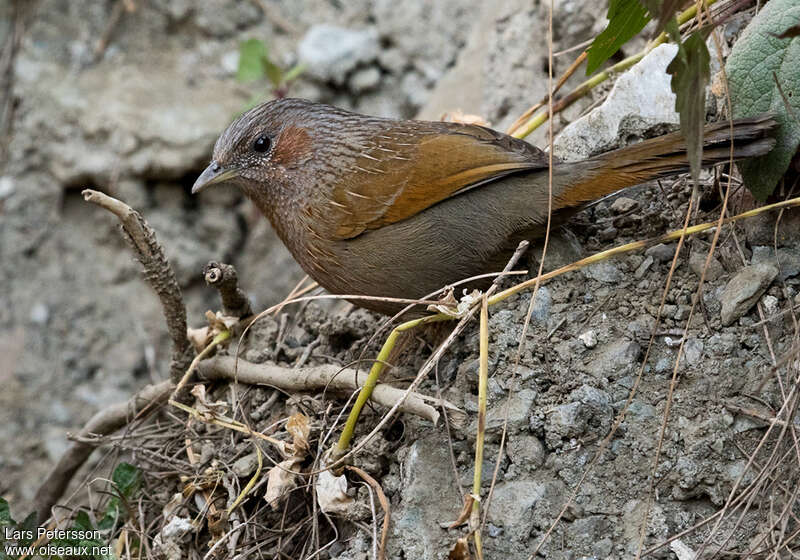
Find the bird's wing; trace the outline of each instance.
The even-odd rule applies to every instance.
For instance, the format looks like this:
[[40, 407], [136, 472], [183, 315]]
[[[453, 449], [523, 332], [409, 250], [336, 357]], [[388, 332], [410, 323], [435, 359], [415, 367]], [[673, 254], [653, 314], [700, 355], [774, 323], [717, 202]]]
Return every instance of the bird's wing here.
[[514, 172], [546, 168], [548, 164], [547, 156], [540, 150], [525, 142], [480, 126], [418, 121], [400, 121], [361, 139], [349, 169], [344, 170], [350, 178], [347, 188], [339, 188], [332, 195], [332, 204], [337, 215], [334, 237], [341, 239], [352, 238], [364, 232], [406, 219], [445, 199]]

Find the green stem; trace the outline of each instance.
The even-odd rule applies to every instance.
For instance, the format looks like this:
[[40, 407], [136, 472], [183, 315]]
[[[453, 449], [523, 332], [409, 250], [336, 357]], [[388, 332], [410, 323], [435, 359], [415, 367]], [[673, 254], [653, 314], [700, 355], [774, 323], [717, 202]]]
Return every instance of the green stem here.
[[[566, 96], [558, 100], [553, 107], [553, 113], [563, 110], [587, 94], [596, 86], [605, 81], [614, 74], [628, 69], [640, 61], [647, 54], [656, 47], [666, 42], [668, 38], [667, 32], [663, 32], [647, 44], [643, 50], [615, 64], [590, 78], [582, 83]], [[524, 138], [548, 121], [548, 110], [544, 110], [529, 119], [525, 124], [514, 132], [513, 137]], [[678, 25], [681, 25], [692, 19], [697, 13], [696, 3], [677, 16]], [[706, 0], [706, 6], [712, 5], [719, 0]]]
[[384, 343], [375, 361], [372, 366], [365, 382], [358, 395], [355, 403], [349, 414], [333, 454], [333, 460], [337, 460], [344, 455], [351, 442], [357, 421], [361, 411], [371, 395], [388, 361], [391, 352], [401, 332], [415, 328], [421, 325], [451, 319], [448, 315], [439, 314], [424, 317], [403, 323], [394, 328]]
[[478, 557], [483, 558], [480, 528], [480, 504], [482, 469], [484, 449], [487, 401], [488, 375], [488, 303], [485, 295], [481, 303], [480, 321], [479, 360], [478, 407], [478, 417], [475, 450], [473, 488], [472, 492], [474, 500], [472, 505], [471, 520], [471, 527]]

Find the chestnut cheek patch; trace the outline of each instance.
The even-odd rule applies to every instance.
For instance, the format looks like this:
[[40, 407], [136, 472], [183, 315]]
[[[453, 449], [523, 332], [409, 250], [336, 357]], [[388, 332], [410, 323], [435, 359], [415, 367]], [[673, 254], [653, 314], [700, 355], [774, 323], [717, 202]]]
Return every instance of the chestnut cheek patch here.
[[271, 159], [276, 164], [288, 167], [293, 167], [299, 165], [307, 160], [311, 154], [311, 138], [307, 131], [303, 128], [295, 126], [291, 126], [284, 129], [277, 140]]

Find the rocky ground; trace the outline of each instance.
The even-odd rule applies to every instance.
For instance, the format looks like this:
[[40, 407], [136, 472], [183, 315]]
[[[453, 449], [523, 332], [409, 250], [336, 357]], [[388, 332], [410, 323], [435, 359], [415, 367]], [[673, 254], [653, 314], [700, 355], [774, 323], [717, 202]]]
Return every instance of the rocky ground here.
[[[13, 72], [13, 121], [0, 182], [0, 378], [0, 492], [19, 513], [28, 509], [39, 482], [66, 449], [65, 432], [76, 430], [93, 412], [166, 375], [170, 347], [161, 312], [109, 215], [83, 202], [79, 190], [88, 186], [114, 194], [142, 212], [157, 232], [176, 271], [193, 325], [203, 325], [203, 312], [219, 305], [199, 273], [209, 259], [233, 263], [257, 310], [281, 300], [303, 275], [254, 208], [235, 192], [218, 188], [193, 198], [188, 189], [207, 162], [215, 136], [255, 97], [269, 98], [267, 83], [243, 84], [235, 80], [238, 44], [249, 37], [265, 41], [275, 61], [286, 68], [303, 59], [308, 68], [289, 93], [384, 116], [437, 118], [453, 109], [483, 116], [501, 131], [546, 91], [546, 6], [533, 3], [338, 1], [267, 2], [131, 0], [136, 9], [110, 27], [116, 3], [44, 1], [0, 6], [0, 40], [22, 32]], [[513, 367], [530, 294], [516, 296], [492, 309], [486, 491], [500, 446], [500, 420], [510, 391], [508, 436], [484, 534], [487, 557], [527, 558], [585, 472], [633, 388], [637, 388], [622, 424], [581, 485], [577, 497], [540, 552], [547, 558], [628, 558], [636, 549], [676, 356], [711, 236], [702, 234], [684, 246], [641, 377], [637, 384], [676, 245], [659, 245], [557, 278], [540, 289], [520, 366]], [[769, 375], [771, 366], [787, 354], [797, 336], [791, 313], [764, 324], [761, 320], [796, 305], [800, 274], [799, 215], [786, 213], [773, 236], [777, 216], [769, 214], [724, 231], [683, 347], [644, 544], [655, 545], [719, 510], [741, 473], [765, 425], [742, 410], [770, 412], [781, 405], [784, 387]], [[389, 552], [391, 558], [443, 558], [462, 531], [439, 528], [457, 517], [464, 491], [471, 487], [477, 394], [477, 328], [461, 336], [421, 391], [443, 396], [469, 413], [467, 424], [450, 431], [407, 416], [355, 461], [379, 480], [393, 507]], [[681, 226], [691, 187], [681, 179], [640, 187], [591, 207], [555, 236], [544, 263], [549, 269], [619, 244], [658, 235]], [[286, 311], [289, 328], [276, 346], [280, 320], [267, 319], [249, 341], [245, 360], [291, 365], [313, 344], [308, 363], [345, 363], [377, 348], [365, 345], [379, 323], [374, 315], [344, 306], [313, 304]], [[567, 0], [556, 3], [554, 50], [566, 49], [594, 36], [604, 25], [604, 5]], [[343, 539], [325, 553], [338, 558], [370, 558], [369, 515], [343, 524]], [[431, 338], [424, 334], [392, 374], [397, 380], [412, 377], [430, 351]], [[706, 174], [698, 221], [714, 220], [719, 213], [716, 176]], [[747, 514], [728, 546], [739, 552], [753, 542], [762, 518]], [[628, 142], [670, 118], [643, 122], [625, 112], [619, 137]], [[576, 119], [594, 100], [586, 99], [559, 117], [557, 128]], [[585, 134], [573, 127], [556, 151], [570, 151]], [[728, 21], [725, 37], [732, 40], [747, 20], [747, 13]], [[556, 75], [572, 62], [574, 53], [556, 57]], [[684, 538], [691, 547], [703, 541], [703, 530]], [[738, 209], [752, 204], [739, 193], [734, 201]], [[542, 146], [543, 128], [528, 139]], [[628, 111], [643, 107], [634, 97]], [[671, 557], [667, 547], [654, 554]]]

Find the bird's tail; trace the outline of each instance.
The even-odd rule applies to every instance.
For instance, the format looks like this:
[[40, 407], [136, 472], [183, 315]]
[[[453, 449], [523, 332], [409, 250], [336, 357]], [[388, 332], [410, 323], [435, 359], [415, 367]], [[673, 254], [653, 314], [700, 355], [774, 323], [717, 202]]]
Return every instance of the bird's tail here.
[[[686, 141], [680, 131], [654, 138], [613, 151], [598, 155], [582, 162], [560, 164], [554, 169], [582, 179], [578, 182], [566, 182], [566, 186], [555, 195], [562, 207], [578, 206], [615, 192], [620, 189], [655, 179], [681, 173], [689, 170]], [[730, 120], [705, 126], [702, 165], [709, 166], [730, 160], [732, 154], [734, 160], [763, 155], [770, 151], [775, 145], [775, 139], [767, 135], [778, 125], [771, 115], [761, 115], [754, 117], [734, 120], [731, 127]], [[579, 166], [583, 169], [569, 169], [569, 166]]]

